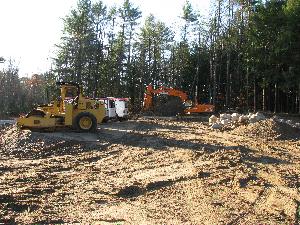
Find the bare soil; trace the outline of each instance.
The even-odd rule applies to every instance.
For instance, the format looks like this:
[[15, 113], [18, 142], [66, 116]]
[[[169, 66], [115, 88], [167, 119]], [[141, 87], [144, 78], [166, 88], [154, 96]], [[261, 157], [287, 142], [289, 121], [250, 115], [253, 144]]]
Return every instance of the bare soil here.
[[0, 223], [35, 224], [61, 224], [65, 223], [92, 224], [300, 224], [300, 131], [271, 122], [253, 124], [249, 127], [239, 127], [231, 131], [213, 131], [205, 124], [196, 122], [143, 119], [135, 120], [101, 125], [97, 133], [85, 134], [70, 132], [42, 133], [19, 130], [13, 126], [0, 130]]

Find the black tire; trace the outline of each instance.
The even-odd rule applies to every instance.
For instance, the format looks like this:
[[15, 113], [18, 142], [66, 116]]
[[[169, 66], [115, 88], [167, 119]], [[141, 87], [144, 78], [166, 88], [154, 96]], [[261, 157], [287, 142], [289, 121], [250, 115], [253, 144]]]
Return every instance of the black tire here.
[[95, 132], [97, 128], [97, 121], [96, 117], [92, 114], [88, 112], [81, 112], [74, 118], [73, 122], [73, 126], [77, 131], [82, 132]]
[[107, 123], [109, 121], [109, 117], [104, 117], [102, 121], [102, 123]]
[[121, 122], [128, 120], [128, 118], [126, 117], [121, 117], [117, 116], [117, 120]]

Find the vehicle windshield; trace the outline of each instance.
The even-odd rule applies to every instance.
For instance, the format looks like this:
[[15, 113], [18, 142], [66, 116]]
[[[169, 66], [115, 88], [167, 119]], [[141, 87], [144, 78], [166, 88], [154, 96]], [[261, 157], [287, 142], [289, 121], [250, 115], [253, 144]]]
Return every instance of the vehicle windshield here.
[[77, 92], [77, 88], [75, 87], [67, 87], [66, 90], [65, 97], [68, 98], [74, 98], [78, 95]]

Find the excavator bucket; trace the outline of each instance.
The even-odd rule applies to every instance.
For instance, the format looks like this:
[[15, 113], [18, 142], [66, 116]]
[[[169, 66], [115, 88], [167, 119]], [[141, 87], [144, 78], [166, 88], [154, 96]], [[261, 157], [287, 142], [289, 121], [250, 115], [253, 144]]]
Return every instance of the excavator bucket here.
[[154, 115], [159, 116], [174, 116], [179, 115], [184, 113], [184, 106], [182, 101], [179, 97], [175, 96], [161, 95], [157, 95], [159, 96], [154, 96], [153, 103], [152, 111]]

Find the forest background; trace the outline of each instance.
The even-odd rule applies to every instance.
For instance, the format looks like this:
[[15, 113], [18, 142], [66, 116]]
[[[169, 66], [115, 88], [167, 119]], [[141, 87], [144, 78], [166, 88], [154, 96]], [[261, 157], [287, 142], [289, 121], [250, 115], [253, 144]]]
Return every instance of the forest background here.
[[13, 59], [0, 58], [0, 62], [6, 61], [6, 66], [0, 73], [0, 113], [2, 117], [13, 116], [30, 111], [34, 105], [46, 103], [55, 98], [58, 94], [55, 84], [58, 80], [78, 82], [83, 85], [85, 94], [94, 97], [112, 96], [117, 97], [129, 97], [133, 109], [136, 113], [141, 109], [145, 87], [149, 84], [176, 88], [185, 91], [192, 99], [197, 98], [198, 102], [215, 104], [217, 111], [229, 110], [277, 112], [292, 113], [300, 113], [300, 0], [216, 0], [212, 2], [210, 13], [207, 18], [202, 17], [194, 6], [187, 1], [182, 8], [181, 25], [175, 29], [151, 15], [141, 22], [142, 12], [128, 0], [124, 0], [120, 6], [108, 7], [101, 1], [79, 0], [76, 7], [63, 19], [64, 27], [60, 41], [56, 46], [56, 53], [52, 61], [52, 69], [42, 74], [34, 74], [30, 77], [20, 77], [18, 68]]

